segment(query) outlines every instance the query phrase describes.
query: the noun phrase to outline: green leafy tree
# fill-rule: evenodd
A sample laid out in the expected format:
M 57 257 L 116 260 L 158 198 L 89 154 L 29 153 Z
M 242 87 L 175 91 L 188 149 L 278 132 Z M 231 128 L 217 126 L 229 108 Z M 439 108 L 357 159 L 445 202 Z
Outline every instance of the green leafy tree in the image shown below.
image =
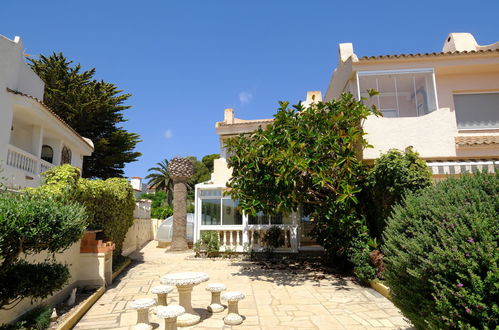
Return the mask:
M 33 299 L 44 298 L 63 288 L 70 276 L 67 266 L 55 261 L 54 253 L 62 252 L 80 239 L 86 226 L 86 213 L 84 207 L 74 202 L 61 202 L 46 196 L 42 198 L 28 195 L 14 195 L 7 193 L 0 193 L 0 309 L 11 309 L 24 298 L 29 298 Z M 48 253 L 46 260 L 40 263 L 30 263 L 23 259 L 25 255 L 36 254 L 44 251 Z
M 164 191 L 166 195 L 167 204 L 172 207 L 173 197 L 173 182 L 168 171 L 168 161 L 169 160 L 165 159 L 158 163 L 156 167 L 149 168 L 148 170 L 149 174 L 144 178 L 149 180 L 147 185 L 153 186 L 156 191 Z
M 226 147 L 233 156 L 228 159 L 228 165 L 233 169 L 233 176 L 228 185 L 231 190 L 231 196 L 239 201 L 242 208 L 253 215 L 260 210 L 266 213 L 281 212 L 292 212 L 302 205 L 305 212 L 311 215 L 316 224 L 314 233 L 319 243 L 323 245 L 329 257 L 341 260 L 346 259 L 349 246 L 356 235 L 365 228 L 363 216 L 358 212 L 358 195 L 365 172 L 361 159 L 362 149 L 368 146 L 361 124 L 373 111 L 378 112 L 375 108 L 369 108 L 349 94 L 342 94 L 338 100 L 316 103 L 305 109 L 301 104 L 289 108 L 287 102 L 282 102 L 273 122 L 264 129 L 259 129 L 248 136 L 241 135 L 228 140 Z
M 54 53 L 48 57 L 41 55 L 39 59 L 30 59 L 32 69 L 45 83 L 44 103 L 56 112 L 59 116 L 82 136 L 89 138 L 93 141 L 95 150 L 92 155 L 84 158 L 82 176 L 90 178 L 102 178 L 121 177 L 124 173 L 123 169 L 126 163 L 136 161 L 141 154 L 133 150 L 138 142 L 140 142 L 139 135 L 124 130 L 119 124 L 126 121 L 123 115 L 123 111 L 131 107 L 123 104 L 132 95 L 122 92 L 115 84 L 94 80 L 95 68 L 83 71 L 80 64 L 75 65 L 62 54 Z

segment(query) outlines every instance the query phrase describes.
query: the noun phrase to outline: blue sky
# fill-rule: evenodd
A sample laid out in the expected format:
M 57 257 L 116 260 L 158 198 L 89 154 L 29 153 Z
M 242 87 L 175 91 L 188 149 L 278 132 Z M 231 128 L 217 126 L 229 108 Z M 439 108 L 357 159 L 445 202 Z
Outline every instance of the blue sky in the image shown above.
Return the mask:
M 136 162 L 126 166 L 126 176 L 145 176 L 148 168 L 165 158 L 192 155 L 199 157 L 218 152 L 219 146 L 214 127 L 216 121 L 223 120 L 223 108 L 234 107 L 237 117 L 245 119 L 270 118 L 276 110 L 278 100 L 286 100 L 295 103 L 304 98 L 307 90 L 325 90 L 337 61 L 337 44 L 343 42 L 352 42 L 357 56 L 440 51 L 444 40 L 449 32 L 471 32 L 481 45 L 499 41 L 499 0 L 463 1 L 367 1 L 221 0 L 157 0 L 153 1 L 81 0 L 20 1 L 3 0 L 0 15 L 0 34 L 12 39 L 17 35 L 21 36 L 27 53 L 33 55 L 61 52 L 87 69 L 93 67 L 97 68 L 97 78 L 112 82 L 128 93 L 134 94 L 127 103 L 133 107 L 124 114 L 128 120 L 123 127 L 142 136 L 142 141 L 137 148 L 144 155 Z

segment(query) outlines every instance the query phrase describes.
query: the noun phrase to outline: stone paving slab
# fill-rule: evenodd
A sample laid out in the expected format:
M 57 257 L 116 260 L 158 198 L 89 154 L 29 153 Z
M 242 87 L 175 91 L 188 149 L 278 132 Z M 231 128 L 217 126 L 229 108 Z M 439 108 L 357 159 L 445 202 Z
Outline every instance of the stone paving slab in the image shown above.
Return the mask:
M 160 284 L 159 277 L 170 272 L 203 271 L 210 275 L 210 282 L 223 282 L 230 291 L 243 291 L 247 297 L 239 303 L 240 314 L 246 319 L 240 326 L 224 326 L 223 319 L 227 312 L 211 314 L 206 310 L 211 298 L 210 292 L 205 291 L 206 282 L 194 287 L 192 295 L 192 305 L 201 316 L 202 320 L 199 324 L 181 329 L 281 329 L 285 330 L 296 329 L 411 329 L 410 325 L 392 303 L 373 289 L 360 286 L 348 278 L 327 274 L 319 274 L 311 270 L 263 269 L 250 262 L 238 260 L 228 260 L 192 259 L 193 251 L 178 253 L 156 248 L 157 243 L 153 241 L 131 256 L 135 261 L 113 284 L 79 322 L 74 329 L 80 330 L 87 329 L 132 329 L 136 321 L 136 311 L 130 308 L 130 303 L 136 299 L 156 296 L 150 293 L 152 287 Z M 150 319 L 155 329 L 164 330 L 164 323 L 151 312 Z M 178 304 L 178 294 L 175 289 L 168 297 L 168 304 Z

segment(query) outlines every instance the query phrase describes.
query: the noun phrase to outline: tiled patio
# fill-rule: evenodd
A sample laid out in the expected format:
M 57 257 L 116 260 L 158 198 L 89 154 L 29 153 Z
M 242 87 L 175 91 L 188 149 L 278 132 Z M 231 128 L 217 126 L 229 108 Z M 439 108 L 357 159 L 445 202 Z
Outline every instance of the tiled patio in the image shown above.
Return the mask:
M 242 325 L 232 327 L 239 329 L 402 329 L 408 329 L 409 325 L 391 302 L 372 289 L 359 286 L 349 278 L 337 277 L 315 271 L 299 269 L 294 270 L 264 269 L 249 262 L 237 260 L 217 260 L 191 259 L 192 253 L 174 253 L 156 248 L 156 242 L 151 242 L 132 256 L 136 261 L 131 267 L 116 279 L 114 283 L 80 321 L 74 329 L 132 329 L 136 319 L 136 312 L 130 308 L 130 304 L 134 299 L 155 296 L 149 293 L 152 286 L 158 285 L 160 276 L 169 272 L 188 271 L 203 271 L 210 275 L 210 282 L 224 282 L 228 289 L 241 291 L 246 294 L 246 299 L 240 302 L 239 309 L 245 320 Z M 210 293 L 205 290 L 206 282 L 194 287 L 192 298 L 193 307 L 202 315 L 202 322 L 190 328 L 201 329 L 216 329 L 231 328 L 225 326 L 222 319 L 226 312 L 211 314 L 205 310 L 210 301 Z M 150 319 L 158 329 L 164 329 L 164 322 L 151 313 Z M 168 298 L 169 304 L 178 304 L 178 295 L 176 289 Z

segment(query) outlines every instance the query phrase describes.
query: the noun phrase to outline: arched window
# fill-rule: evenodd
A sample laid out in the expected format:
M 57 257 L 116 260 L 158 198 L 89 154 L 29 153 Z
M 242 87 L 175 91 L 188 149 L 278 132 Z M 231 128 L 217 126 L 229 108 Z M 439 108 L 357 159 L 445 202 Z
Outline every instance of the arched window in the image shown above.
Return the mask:
M 72 153 L 71 151 L 68 147 L 64 146 L 61 153 L 61 165 L 64 164 L 71 164 Z
M 53 159 L 54 153 L 53 148 L 48 145 L 44 145 L 42 146 L 41 155 L 41 159 L 42 159 L 47 162 L 52 163 L 53 163 Z

